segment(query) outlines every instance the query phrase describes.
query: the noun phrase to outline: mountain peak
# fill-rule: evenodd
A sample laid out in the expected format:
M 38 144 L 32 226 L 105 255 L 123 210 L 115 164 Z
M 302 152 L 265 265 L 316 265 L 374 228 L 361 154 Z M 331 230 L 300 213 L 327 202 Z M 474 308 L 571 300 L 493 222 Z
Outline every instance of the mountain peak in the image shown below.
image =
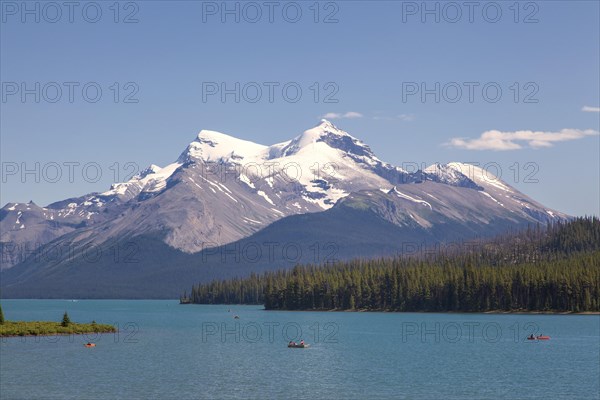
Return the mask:
M 469 174 L 468 167 L 471 164 L 465 164 L 461 166 L 458 166 L 459 163 L 452 163 L 446 164 L 436 163 L 424 169 L 424 171 L 430 180 L 451 185 L 470 188 L 478 190 L 482 190 L 483 188 L 477 184 L 474 180 L 470 178 L 473 174 Z
M 320 123 L 316 126 L 318 127 L 322 127 L 324 129 L 329 129 L 343 132 L 338 128 L 330 121 L 326 119 L 321 119 Z
M 447 166 L 465 176 L 472 181 L 485 188 L 492 188 L 499 189 L 505 192 L 513 192 L 512 188 L 503 181 L 500 177 L 495 174 L 503 171 L 497 170 L 493 165 L 489 166 L 487 164 L 482 168 L 474 164 L 459 162 L 451 162 L 447 164 Z
M 363 143 L 346 132 L 340 129 L 328 120 L 322 119 L 320 123 L 312 128 L 305 131 L 291 141 L 282 151 L 283 156 L 299 153 L 298 152 L 307 148 L 311 151 L 328 151 L 325 149 L 336 149 L 346 153 L 353 153 L 357 155 L 367 155 L 372 156 L 372 153 L 368 146 Z
M 154 174 L 155 174 L 161 171 L 162 168 L 154 164 L 151 164 L 150 166 L 143 170 L 138 174 L 138 177 L 141 179 L 149 175 Z
M 367 155 L 372 156 L 371 150 L 363 143 L 337 127 L 330 120 L 322 119 L 319 124 L 297 136 L 293 140 L 270 146 L 270 147 L 234 137 L 220 132 L 209 130 L 201 130 L 195 140 L 191 142 L 180 156 L 176 162 L 183 163 L 195 160 L 202 160 L 206 162 L 231 162 L 236 163 L 253 161 L 259 159 L 286 156 L 295 154 L 303 149 L 308 149 L 312 151 L 327 151 L 327 148 L 335 149 L 360 155 Z
M 180 156 L 178 162 L 185 162 L 191 159 L 200 159 L 204 161 L 233 161 L 251 157 L 267 148 L 267 146 L 262 145 L 249 141 L 237 138 L 220 132 L 208 130 L 201 130 L 194 141 L 190 143 L 186 149 Z
M 424 172 L 434 181 L 441 182 L 456 186 L 470 187 L 478 190 L 489 189 L 499 189 L 508 193 L 512 193 L 513 189 L 494 173 L 502 172 L 495 169 L 497 168 L 486 166 L 483 168 L 474 164 L 459 162 L 450 162 L 446 164 L 436 163 L 426 168 Z
M 317 129 L 321 131 L 323 135 L 324 134 L 334 134 L 342 136 L 352 136 L 345 131 L 339 128 L 330 121 L 326 119 L 321 119 L 321 122 L 312 129 Z

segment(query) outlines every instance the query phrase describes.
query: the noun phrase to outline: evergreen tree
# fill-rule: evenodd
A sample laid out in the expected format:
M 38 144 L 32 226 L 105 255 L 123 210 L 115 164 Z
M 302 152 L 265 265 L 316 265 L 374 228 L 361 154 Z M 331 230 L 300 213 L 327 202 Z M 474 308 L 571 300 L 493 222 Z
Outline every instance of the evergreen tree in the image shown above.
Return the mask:
M 65 310 L 61 324 L 61 326 L 66 327 L 71 323 L 70 319 L 66 311 Z
M 2 308 L 0 304 L 0 326 L 2 323 L 3 325 L 5 321 Z

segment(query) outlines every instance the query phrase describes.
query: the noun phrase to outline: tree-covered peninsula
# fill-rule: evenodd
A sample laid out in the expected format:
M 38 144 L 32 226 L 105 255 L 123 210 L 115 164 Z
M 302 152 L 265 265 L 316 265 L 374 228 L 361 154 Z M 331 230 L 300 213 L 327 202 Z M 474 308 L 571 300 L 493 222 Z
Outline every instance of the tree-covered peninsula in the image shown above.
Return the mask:
M 390 311 L 471 312 L 502 311 L 555 312 L 600 312 L 600 221 L 595 216 L 547 226 L 530 228 L 525 231 L 509 234 L 455 251 L 387 259 L 345 261 L 326 266 L 298 266 L 292 269 L 251 276 L 247 278 L 213 282 L 193 286 L 189 296 L 183 296 L 182 301 L 203 304 L 264 304 L 267 310 L 367 310 Z

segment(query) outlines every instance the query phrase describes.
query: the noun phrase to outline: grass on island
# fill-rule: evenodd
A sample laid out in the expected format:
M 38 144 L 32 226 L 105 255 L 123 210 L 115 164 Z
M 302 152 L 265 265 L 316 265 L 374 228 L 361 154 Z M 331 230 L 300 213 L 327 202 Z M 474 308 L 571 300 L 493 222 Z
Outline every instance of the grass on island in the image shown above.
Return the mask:
M 106 324 L 97 324 L 94 320 L 90 323 L 77 323 L 71 322 L 66 311 L 61 322 L 45 321 L 9 321 L 5 320 L 0 306 L 0 337 L 15 336 L 31 336 L 54 335 L 84 334 L 99 333 L 112 333 L 118 331 L 114 326 Z
M 80 334 L 99 333 L 112 333 L 117 331 L 113 325 L 88 323 L 71 323 L 66 326 L 62 326 L 60 322 L 42 321 L 5 321 L 0 327 L 0 337 L 13 336 L 27 336 L 50 335 Z

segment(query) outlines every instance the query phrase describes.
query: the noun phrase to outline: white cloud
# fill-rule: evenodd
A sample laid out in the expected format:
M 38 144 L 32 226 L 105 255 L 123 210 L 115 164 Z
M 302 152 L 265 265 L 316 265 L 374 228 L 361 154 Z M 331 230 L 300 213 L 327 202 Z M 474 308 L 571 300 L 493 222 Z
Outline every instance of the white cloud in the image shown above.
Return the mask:
M 414 114 L 400 114 L 399 116 L 398 114 L 398 119 L 399 119 L 403 121 L 409 122 L 414 120 L 415 118 Z
M 600 107 L 596 107 L 584 106 L 582 109 L 583 112 L 591 112 L 600 113 Z
M 363 114 L 356 112 L 352 112 L 353 111 L 349 112 L 346 112 L 348 113 L 344 114 L 343 118 L 362 118 L 363 116 Z
M 410 122 L 415 120 L 415 115 L 413 114 L 402 114 L 391 117 L 383 115 L 376 115 L 372 117 L 375 120 L 381 120 L 390 121 L 399 120 L 405 122 Z
M 363 116 L 364 115 L 358 112 L 350 111 L 349 112 L 343 113 L 337 113 L 329 112 L 322 116 L 322 118 L 327 119 L 349 119 L 362 118 Z
M 588 136 L 595 136 L 599 135 L 599 131 L 590 130 L 568 129 L 564 129 L 558 132 L 531 131 L 527 130 L 510 132 L 504 132 L 496 130 L 492 130 L 482 133 L 480 137 L 472 139 L 468 138 L 452 138 L 446 145 L 453 147 L 471 150 L 493 150 L 500 151 L 521 149 L 526 146 L 533 148 L 551 147 L 554 143 L 579 139 Z

